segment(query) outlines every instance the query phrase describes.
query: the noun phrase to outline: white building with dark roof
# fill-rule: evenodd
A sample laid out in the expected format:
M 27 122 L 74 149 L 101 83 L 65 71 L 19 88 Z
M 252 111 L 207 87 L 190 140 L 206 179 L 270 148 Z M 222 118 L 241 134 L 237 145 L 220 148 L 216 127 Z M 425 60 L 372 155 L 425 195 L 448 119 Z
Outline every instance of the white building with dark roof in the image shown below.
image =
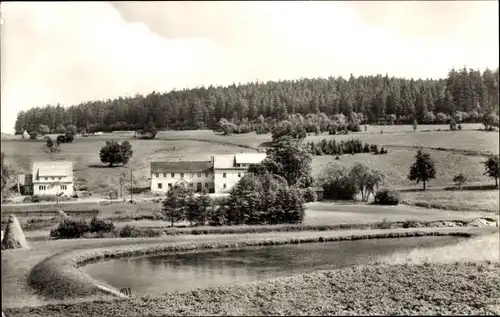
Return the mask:
M 207 188 L 210 193 L 228 193 L 241 178 L 245 175 L 250 164 L 256 164 L 261 162 L 266 158 L 266 153 L 240 153 L 236 154 L 227 154 L 212 156 L 211 161 L 181 161 L 151 162 L 151 191 L 157 193 L 166 192 L 171 188 L 177 185 L 185 186 L 195 191 L 200 191 Z
M 34 162 L 32 168 L 32 173 L 33 195 L 62 195 L 69 196 L 73 195 L 74 191 L 73 166 L 73 162 L 65 161 L 54 161 L 50 162 Z
M 214 182 L 215 193 L 228 193 L 240 179 L 245 175 L 250 164 L 256 164 L 262 162 L 266 157 L 266 153 L 237 153 L 239 154 L 219 155 L 213 156 Z
M 164 192 L 166 193 L 169 189 L 177 185 L 184 186 L 198 192 L 205 189 L 212 193 L 214 189 L 213 174 L 213 165 L 211 161 L 169 161 L 164 162 L 150 162 L 151 172 L 151 191 L 159 193 Z

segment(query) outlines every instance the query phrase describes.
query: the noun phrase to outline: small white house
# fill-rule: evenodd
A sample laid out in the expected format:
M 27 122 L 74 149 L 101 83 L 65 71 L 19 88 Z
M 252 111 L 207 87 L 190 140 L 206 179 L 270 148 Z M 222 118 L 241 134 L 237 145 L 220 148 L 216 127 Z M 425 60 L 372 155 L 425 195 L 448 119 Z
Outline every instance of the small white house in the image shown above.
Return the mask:
M 65 161 L 53 161 L 51 162 L 34 162 L 32 170 L 33 180 L 32 178 L 33 188 L 33 195 L 57 195 L 70 196 L 74 194 L 73 162 Z
M 214 181 L 215 193 L 228 193 L 241 178 L 245 175 L 250 164 L 256 164 L 262 162 L 266 157 L 266 153 L 239 153 L 237 154 L 217 155 L 213 157 Z
M 197 192 L 204 190 L 211 192 L 214 190 L 212 161 L 166 161 L 164 162 L 150 162 L 151 174 L 151 192 L 158 193 L 166 193 L 168 190 L 177 185 L 192 189 Z

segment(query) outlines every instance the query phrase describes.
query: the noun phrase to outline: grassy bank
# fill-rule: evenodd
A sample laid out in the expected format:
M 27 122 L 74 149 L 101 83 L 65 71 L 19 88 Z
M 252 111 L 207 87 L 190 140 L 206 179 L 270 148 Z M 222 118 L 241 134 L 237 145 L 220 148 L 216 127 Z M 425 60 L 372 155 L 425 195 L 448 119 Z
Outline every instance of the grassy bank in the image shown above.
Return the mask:
M 201 235 L 224 234 L 248 234 L 278 232 L 328 231 L 339 230 L 380 229 L 411 228 L 428 228 L 451 227 L 483 226 L 496 227 L 496 219 L 492 218 L 477 218 L 470 220 L 445 220 L 423 221 L 414 220 L 398 221 L 389 221 L 385 219 L 378 222 L 357 224 L 355 223 L 349 223 L 326 225 L 283 224 L 279 225 L 256 225 L 252 226 L 246 225 L 233 226 L 213 227 L 205 226 L 201 227 L 171 228 L 173 227 L 163 228 L 154 225 L 159 221 L 149 221 L 146 223 L 141 223 L 141 225 L 153 225 L 150 227 L 145 226 L 137 227 L 133 225 L 129 227 L 133 233 L 130 237 L 154 237 L 164 235 L 170 236 L 183 235 Z M 124 225 L 119 223 L 119 227 L 111 232 L 107 233 L 93 233 L 85 234 L 84 238 L 106 238 L 119 237 Z
M 471 233 L 466 230 L 457 229 L 453 231 L 424 230 L 414 231 L 400 229 L 389 232 L 377 232 L 353 234 L 318 233 L 302 237 L 280 237 L 250 238 L 237 241 L 216 241 L 201 243 L 182 243 L 149 245 L 143 246 L 129 245 L 93 250 L 80 250 L 56 255 L 41 262 L 32 269 L 28 277 L 28 283 L 42 295 L 50 298 L 59 299 L 93 296 L 103 294 L 102 289 L 98 288 L 99 283 L 83 272 L 77 269 L 79 265 L 104 258 L 112 258 L 128 256 L 139 256 L 149 254 L 209 249 L 238 248 L 249 246 L 257 246 L 320 242 L 382 238 L 390 238 L 451 235 L 470 237 Z
M 391 264 L 422 264 L 428 262 L 436 263 L 440 264 L 453 263 L 457 261 L 464 262 L 489 261 L 498 262 L 500 258 L 500 237 L 497 231 L 497 234 L 484 235 L 463 241 L 458 242 L 457 244 L 444 246 L 430 249 L 428 248 L 423 249 L 419 248 L 412 250 L 408 253 L 394 253 L 388 256 L 385 256 L 380 259 L 380 263 Z
M 118 300 L 81 303 L 6 310 L 7 316 L 147 316 L 240 315 L 354 315 L 391 314 L 409 315 L 493 314 L 492 307 L 500 297 L 500 265 L 489 262 L 478 263 L 407 265 L 388 265 L 362 266 L 329 271 L 323 271 L 286 278 L 242 285 L 195 290 L 185 293 L 171 293 L 156 297 L 136 297 Z

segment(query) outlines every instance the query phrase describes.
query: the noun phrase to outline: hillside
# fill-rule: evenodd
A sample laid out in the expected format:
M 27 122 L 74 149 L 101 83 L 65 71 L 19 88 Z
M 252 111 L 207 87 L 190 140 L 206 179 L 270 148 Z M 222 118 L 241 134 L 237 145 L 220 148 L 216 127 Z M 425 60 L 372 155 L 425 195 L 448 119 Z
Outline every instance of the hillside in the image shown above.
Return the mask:
M 46 125 L 51 132 L 63 132 L 68 125 L 74 125 L 78 130 L 97 131 L 131 130 L 142 129 L 150 121 L 159 129 L 179 130 L 213 128 L 222 117 L 237 124 L 257 123 L 279 121 L 286 119 L 288 114 L 297 113 L 303 115 L 323 113 L 329 116 L 340 114 L 348 116 L 356 112 L 363 123 L 375 123 L 384 120 L 409 124 L 416 118 L 419 122 L 432 123 L 447 123 L 448 116 L 457 112 L 466 113 L 464 122 L 480 122 L 484 112 L 498 111 L 498 68 L 494 71 L 487 69 L 482 72 L 465 68 L 458 70 L 452 69 L 446 78 L 435 80 L 407 79 L 390 77 L 386 75 L 351 77 L 347 79 L 340 77 L 306 79 L 261 83 L 257 82 L 223 87 L 207 87 L 164 93 L 153 92 L 145 96 L 140 95 L 130 98 L 124 98 L 102 101 L 92 101 L 66 107 L 49 105 L 44 107 L 37 107 L 19 113 L 15 125 L 15 131 L 38 131 L 40 125 Z

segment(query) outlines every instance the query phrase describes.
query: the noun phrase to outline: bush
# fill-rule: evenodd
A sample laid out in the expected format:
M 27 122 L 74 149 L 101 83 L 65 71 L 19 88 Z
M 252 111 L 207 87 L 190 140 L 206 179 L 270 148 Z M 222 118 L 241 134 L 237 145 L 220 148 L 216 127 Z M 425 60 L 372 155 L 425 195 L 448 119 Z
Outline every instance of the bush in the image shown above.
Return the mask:
M 360 132 L 361 130 L 359 123 L 351 121 L 350 121 L 347 126 L 347 130 L 349 131 L 356 132 Z
M 210 226 L 221 226 L 227 223 L 227 209 L 223 204 L 222 206 L 213 208 L 210 211 L 208 217 L 208 222 Z
M 405 228 L 418 228 L 419 226 L 418 222 L 414 220 L 407 220 L 403 223 L 402 227 Z
M 317 200 L 317 196 L 316 191 L 312 188 L 309 187 L 309 188 L 304 189 L 302 193 L 302 196 L 305 202 L 313 202 Z
M 450 130 L 452 131 L 456 131 L 457 129 L 457 124 L 455 120 L 453 119 L 451 119 L 450 122 Z
M 384 205 L 398 205 L 400 200 L 400 196 L 399 192 L 391 190 L 385 189 L 378 191 L 375 197 L 375 204 Z
M 81 238 L 86 233 L 90 232 L 90 227 L 88 223 L 84 220 L 77 220 L 65 219 L 60 223 L 58 227 L 50 232 L 50 236 L 59 239 L 66 239 Z
M 98 219 L 98 218 L 94 216 L 91 220 L 90 223 L 89 228 L 90 226 L 90 232 L 95 233 L 102 233 L 109 232 L 113 231 L 115 227 L 113 223 L 110 221 L 106 221 L 102 219 Z
M 370 151 L 370 145 L 367 143 L 365 143 L 363 148 L 363 152 L 365 153 L 369 153 Z
M 135 227 L 134 226 L 126 225 L 119 231 L 119 236 L 123 238 L 134 238 L 139 237 L 141 236 L 141 232 Z
M 354 181 L 350 176 L 348 170 L 343 169 L 341 170 L 336 170 L 330 175 L 320 181 L 321 185 L 324 190 L 324 198 L 328 199 L 349 200 L 354 200 L 355 197 L 358 190 Z

